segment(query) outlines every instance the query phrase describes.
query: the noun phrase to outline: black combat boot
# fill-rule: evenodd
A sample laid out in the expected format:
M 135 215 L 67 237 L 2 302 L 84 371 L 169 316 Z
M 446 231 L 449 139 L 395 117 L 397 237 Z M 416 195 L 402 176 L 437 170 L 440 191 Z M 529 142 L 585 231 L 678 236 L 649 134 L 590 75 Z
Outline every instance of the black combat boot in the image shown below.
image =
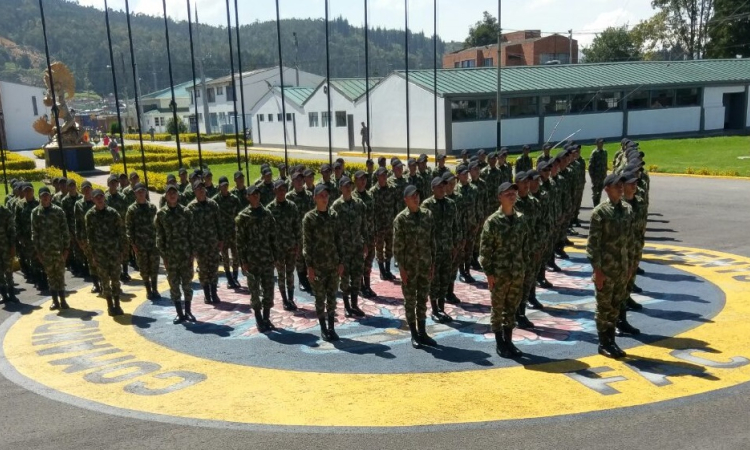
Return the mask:
M 578 216 L 578 214 L 576 214 L 576 216 L 573 221 L 573 224 L 578 227 L 581 227 L 582 225 Z
M 466 283 L 472 284 L 476 282 L 476 281 L 471 274 L 471 270 L 470 263 L 466 263 L 464 266 L 465 270 L 465 275 Z
M 270 315 L 271 307 L 263 307 L 263 316 L 262 314 L 264 324 L 267 330 L 271 331 L 276 330 L 276 328 L 272 323 L 270 320 Z
M 350 318 L 354 315 L 351 308 L 349 295 L 347 294 L 343 294 L 342 296 L 344 305 L 345 313 L 345 317 Z
M 115 316 L 114 305 L 113 301 L 111 296 L 107 296 L 106 299 L 108 311 L 108 315 L 111 316 Z
M 628 335 L 639 335 L 641 331 L 628 323 L 627 318 L 627 309 L 623 308 L 620 312 L 618 320 L 616 324 L 616 330 L 619 336 Z
M 478 260 L 478 256 L 476 255 L 474 255 L 471 262 L 470 267 L 472 269 L 476 271 L 482 271 L 482 267 Z
M 643 309 L 643 306 L 632 299 L 633 298 L 629 296 L 626 300 L 626 306 L 628 310 L 635 311 L 639 311 Z
M 185 317 L 187 321 L 191 322 L 195 322 L 197 321 L 196 317 L 192 314 L 191 307 L 191 301 L 185 301 L 184 310 Z
M 418 330 L 417 329 L 417 324 L 415 323 L 409 323 L 409 327 L 411 335 L 411 343 L 412 347 L 416 349 L 420 349 L 421 347 L 421 342 Z
M 5 289 L 7 289 L 7 301 L 11 303 L 16 303 L 16 304 L 20 303 L 20 300 L 16 297 L 14 289 L 12 279 L 11 281 L 11 285 Z
M 97 276 L 92 276 L 93 288 L 92 286 L 91 293 L 98 294 L 102 293 L 101 285 Z
M 446 296 L 445 301 L 447 303 L 456 305 L 461 303 L 461 300 L 455 295 L 454 291 L 455 285 L 455 281 L 451 281 L 449 285 L 448 292 Z
M 496 348 L 496 352 L 500 357 L 505 358 L 511 358 L 512 354 L 508 348 L 505 341 L 504 336 L 502 331 L 495 332 Z
M 113 306 L 114 314 L 115 316 L 119 316 L 124 314 L 124 312 L 121 307 L 120 303 L 120 299 L 119 296 L 114 296 L 113 298 L 113 302 L 114 308 Z
M 444 318 L 445 322 L 452 322 L 453 318 L 445 312 L 445 306 L 446 300 L 443 298 L 441 298 L 437 300 L 438 308 L 439 311 L 443 318 Z
M 638 286 L 634 284 L 632 288 L 632 292 L 636 294 L 641 294 L 643 291 L 643 289 Z
M 298 273 L 298 277 L 301 291 L 311 293 L 312 289 L 309 281 L 307 277 L 307 273 L 304 271 L 299 271 Z
M 536 296 L 535 288 L 532 288 L 528 299 L 528 303 L 529 307 L 533 309 L 542 310 L 544 309 L 544 305 L 539 302 Z
M 636 274 L 639 275 L 644 275 L 645 273 L 645 271 L 641 268 L 639 266 L 636 270 Z
M 221 302 L 220 298 L 218 296 L 218 283 L 212 283 L 210 287 L 211 293 L 212 304 L 217 304 Z
M 182 304 L 179 300 L 174 303 L 174 304 L 176 312 L 176 316 L 173 320 L 173 324 L 178 324 L 183 323 L 186 319 L 186 318 L 183 312 L 183 308 Z
M 389 281 L 393 281 L 397 279 L 391 271 L 391 261 L 389 260 L 385 262 L 385 267 L 387 276 Z
M 157 285 L 157 279 L 155 278 L 151 280 L 151 288 L 153 297 L 152 300 L 160 300 L 161 296 L 158 290 Z
M 146 296 L 148 300 L 153 300 L 153 293 L 151 289 L 151 285 L 150 280 L 147 279 L 143 281 L 146 289 L 147 294 Z
M 297 311 L 298 308 L 294 300 L 294 290 L 293 288 L 289 288 L 287 292 L 289 311 Z
M 555 253 L 559 258 L 567 260 L 569 259 L 569 255 L 565 252 L 564 246 L 563 244 L 559 244 L 555 249 Z
M 264 333 L 268 330 L 266 326 L 266 322 L 264 321 L 262 313 L 260 308 L 254 308 L 254 314 L 256 322 L 256 326 L 258 330 L 260 333 Z
M 365 317 L 365 313 L 359 308 L 358 301 L 358 293 L 354 289 L 351 295 L 351 309 L 354 316 L 359 317 Z
M 418 321 L 419 340 L 421 344 L 429 347 L 433 347 L 437 346 L 437 342 L 431 337 L 427 334 L 426 325 L 426 320 L 423 319 Z
M 615 337 L 616 332 L 615 327 L 610 327 L 607 331 L 611 346 L 618 358 L 626 357 L 627 356 L 626 352 L 619 347 L 616 342 Z
M 204 299 L 204 303 L 206 304 L 210 304 L 212 303 L 211 292 L 211 288 L 209 284 L 205 284 L 203 285 Z
M 600 202 L 601 204 L 601 192 L 596 192 L 592 194 L 592 199 L 593 207 L 595 207 L 599 205 Z
M 238 266 L 234 266 L 232 270 L 232 276 L 237 288 L 241 288 L 241 284 L 240 284 L 238 276 L 239 276 L 239 268 Z
M 380 275 L 380 279 L 384 281 L 388 280 L 388 276 L 386 272 L 385 265 L 383 262 L 378 262 L 379 271 Z
M 560 272 L 563 270 L 556 264 L 555 260 L 554 255 L 553 255 L 546 264 L 550 271 L 555 272 Z
M 546 278 L 544 267 L 542 267 L 537 277 L 537 282 L 538 286 L 547 289 L 549 289 L 553 287 L 552 283 L 549 282 Z
M 230 271 L 229 266 L 225 265 L 224 268 L 225 274 L 227 281 L 227 289 L 235 289 L 238 287 L 237 286 L 232 276 L 232 272 Z
M 505 342 L 507 349 L 511 353 L 512 357 L 519 357 L 523 356 L 523 352 L 520 350 L 513 344 L 512 337 L 513 327 L 503 327 L 503 338 Z
M 8 292 L 8 288 L 4 286 L 2 287 L 0 287 L 0 294 L 2 295 L 2 299 L 0 302 L 1 303 L 5 303 L 9 302 Z
M 516 311 L 516 319 L 519 328 L 526 330 L 533 329 L 535 325 L 527 318 L 526 313 L 526 301 L 521 301 Z
M 122 264 L 122 272 L 120 278 L 121 282 L 127 282 L 131 281 L 131 277 L 128 273 L 128 263 L 126 262 Z
M 49 308 L 51 311 L 55 311 L 60 309 L 60 305 L 58 295 L 56 291 L 52 293 L 52 303 Z
M 59 290 L 60 306 L 61 310 L 66 310 L 70 308 L 70 307 L 67 302 L 65 296 L 66 294 L 64 290 L 60 291 Z
M 371 276 L 369 275 L 364 275 L 363 278 L 363 286 L 362 293 L 363 297 L 370 299 L 378 297 L 377 296 L 377 295 L 371 288 Z
M 432 320 L 438 323 L 445 323 L 446 321 L 441 312 L 439 308 L 437 299 L 431 298 L 430 297 L 431 315 Z
M 319 318 L 319 322 L 321 330 L 321 339 L 327 342 L 330 342 L 331 340 L 329 336 L 328 330 L 327 327 L 326 320 L 322 318 Z
M 329 314 L 328 319 L 328 332 L 329 340 L 332 341 L 338 341 L 339 337 L 335 331 L 335 316 L 331 314 Z
M 285 310 L 289 311 L 287 293 L 282 286 L 279 289 L 281 297 L 282 297 L 282 303 L 284 310 Z
M 48 281 L 46 275 L 43 271 L 39 271 L 36 280 L 37 278 L 37 286 L 40 291 L 44 292 L 49 290 L 49 288 Z

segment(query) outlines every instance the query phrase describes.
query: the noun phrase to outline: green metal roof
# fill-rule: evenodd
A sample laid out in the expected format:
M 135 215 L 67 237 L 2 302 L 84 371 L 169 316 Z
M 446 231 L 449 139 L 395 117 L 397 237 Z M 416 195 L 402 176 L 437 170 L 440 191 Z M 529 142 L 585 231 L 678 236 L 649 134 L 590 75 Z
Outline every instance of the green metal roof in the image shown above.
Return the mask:
M 315 92 L 316 88 L 304 87 L 284 87 L 284 97 L 300 106 Z M 280 89 L 277 85 L 274 89 L 278 92 L 280 92 Z
M 341 78 L 339 79 L 331 79 L 330 84 L 351 101 L 355 101 L 367 92 L 367 87 L 366 78 Z M 369 88 L 372 89 L 382 78 L 369 78 Z
M 193 81 L 188 81 L 174 86 L 175 94 L 175 98 L 190 98 L 191 96 L 187 89 L 189 86 L 192 90 L 193 85 Z M 142 99 L 162 99 L 166 98 L 171 99 L 171 88 L 166 88 L 161 90 L 146 94 L 142 96 Z M 200 80 L 196 80 L 196 84 L 200 85 Z M 207 82 L 211 80 L 210 78 L 205 79 Z
M 588 91 L 602 89 L 631 88 L 646 86 L 706 85 L 750 82 L 750 59 L 734 59 L 730 60 L 666 61 L 650 61 L 536 66 L 506 67 L 501 68 L 501 93 L 518 94 L 563 91 Z M 497 86 L 497 67 L 486 68 L 439 69 L 437 75 L 437 91 L 439 96 L 454 96 L 484 94 L 496 94 Z M 409 72 L 409 80 L 433 92 L 433 70 L 418 70 Z M 399 71 L 398 75 L 405 77 L 404 71 Z

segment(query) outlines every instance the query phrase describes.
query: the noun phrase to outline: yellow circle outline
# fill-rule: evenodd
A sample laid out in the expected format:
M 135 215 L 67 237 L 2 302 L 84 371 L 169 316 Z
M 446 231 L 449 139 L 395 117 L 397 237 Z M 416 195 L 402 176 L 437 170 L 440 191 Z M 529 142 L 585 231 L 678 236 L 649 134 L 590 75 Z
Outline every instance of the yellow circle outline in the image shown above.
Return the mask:
M 64 374 L 62 367 L 50 365 L 49 361 L 75 354 L 41 356 L 37 352 L 41 347 L 32 345 L 33 331 L 45 323 L 46 311 L 20 317 L 8 330 L 3 343 L 5 358 L 19 374 L 55 391 L 101 405 L 143 413 L 193 420 L 221 421 L 257 425 L 347 427 L 402 427 L 477 423 L 575 414 L 641 405 L 705 393 L 750 381 L 750 364 L 732 369 L 706 369 L 707 377 L 673 377 L 669 385 L 657 387 L 623 362 L 596 355 L 526 367 L 521 366 L 442 373 L 364 374 L 303 372 L 253 367 L 208 360 L 168 349 L 144 338 L 129 323 L 121 324 L 106 317 L 97 316 L 98 328 L 108 343 L 134 356 L 135 360 L 159 363 L 163 371 L 192 371 L 206 374 L 206 379 L 194 386 L 157 396 L 142 396 L 125 392 L 122 388 L 133 380 L 109 384 L 96 384 L 83 381 L 83 375 L 96 369 Z M 650 262 L 665 263 L 715 283 L 726 295 L 726 306 L 711 322 L 655 344 L 639 346 L 628 350 L 630 358 L 683 363 L 669 354 L 687 339 L 706 342 L 719 353 L 699 355 L 707 359 L 725 362 L 733 357 L 750 355 L 750 342 L 743 338 L 750 314 L 747 286 L 734 278 L 728 267 L 685 262 L 674 264 L 669 254 L 645 255 Z M 621 376 L 627 378 L 614 384 L 619 395 L 603 395 L 562 374 L 588 366 L 592 368 L 604 366 L 610 369 L 604 376 Z M 707 262 L 726 259 L 735 261 L 750 273 L 750 258 L 707 250 L 661 245 L 647 245 L 647 249 L 672 251 L 684 254 L 703 255 Z M 99 306 L 103 301 L 79 292 L 69 300 L 73 306 Z M 150 379 L 150 387 L 154 389 L 168 385 L 170 381 Z M 137 305 L 125 304 L 126 313 L 134 311 Z

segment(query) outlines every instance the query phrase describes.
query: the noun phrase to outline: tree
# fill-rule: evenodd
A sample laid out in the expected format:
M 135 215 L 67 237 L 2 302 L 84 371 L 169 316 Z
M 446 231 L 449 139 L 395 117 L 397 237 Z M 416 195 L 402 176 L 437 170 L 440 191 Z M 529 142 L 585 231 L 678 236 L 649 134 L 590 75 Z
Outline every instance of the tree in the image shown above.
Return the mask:
M 486 11 L 484 11 L 482 20 L 477 22 L 474 26 L 470 28 L 468 36 L 465 41 L 465 48 L 483 46 L 497 43 L 499 34 L 501 30 L 496 18 Z
M 685 48 L 687 59 L 699 59 L 703 56 L 708 38 L 712 17 L 714 13 L 714 0 L 652 0 L 652 8 L 659 10 L 654 17 L 638 24 L 637 28 L 643 25 L 638 33 L 644 37 L 644 41 L 652 50 L 659 47 L 664 48 L 680 47 Z
M 170 118 L 167 122 L 166 126 L 167 132 L 173 135 L 177 135 L 177 128 L 179 129 L 179 133 L 187 133 L 187 127 L 183 121 L 178 119 L 178 127 L 175 127 L 175 123 L 173 118 Z
M 609 27 L 597 35 L 590 46 L 583 49 L 583 52 L 586 62 L 601 62 L 624 61 L 640 60 L 642 56 L 639 45 L 631 34 L 627 29 L 627 26 Z
M 716 0 L 715 11 L 708 33 L 710 39 L 706 47 L 706 56 L 710 58 L 733 58 L 739 55 L 750 58 L 750 2 L 742 0 Z

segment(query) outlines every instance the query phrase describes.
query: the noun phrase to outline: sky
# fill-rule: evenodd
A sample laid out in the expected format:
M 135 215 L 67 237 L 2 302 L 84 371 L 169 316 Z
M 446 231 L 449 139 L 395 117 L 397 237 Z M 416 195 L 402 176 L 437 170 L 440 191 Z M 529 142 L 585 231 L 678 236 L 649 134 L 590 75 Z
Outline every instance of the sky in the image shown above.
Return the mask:
M 611 26 L 634 25 L 654 14 L 650 0 L 503 0 L 500 21 L 503 30 L 509 31 L 527 29 L 565 33 L 571 29 L 580 46 L 588 46 L 599 31 Z M 438 34 L 444 41 L 464 41 L 471 26 L 482 18 L 483 10 L 497 16 L 498 0 L 437 0 L 438 20 Z M 404 12 L 405 0 L 368 0 L 368 22 L 371 27 L 379 26 L 387 28 L 404 29 Z M 279 0 L 280 18 L 324 18 L 325 0 Z M 407 0 L 409 10 L 409 29 L 414 32 L 422 31 L 427 35 L 433 35 L 433 0 Z M 242 24 L 276 19 L 275 0 L 239 0 L 239 16 Z M 364 0 L 329 0 L 329 18 L 342 16 L 359 27 L 364 24 Z M 193 0 L 190 4 L 197 5 L 198 14 L 201 22 L 216 25 L 226 25 L 226 3 L 219 0 Z M 162 2 L 157 0 L 130 0 L 131 12 L 159 16 L 163 15 Z M 178 20 L 187 20 L 186 0 L 166 0 L 168 15 Z M 79 4 L 103 9 L 104 0 L 76 0 Z M 124 10 L 125 0 L 109 0 L 110 9 Z

